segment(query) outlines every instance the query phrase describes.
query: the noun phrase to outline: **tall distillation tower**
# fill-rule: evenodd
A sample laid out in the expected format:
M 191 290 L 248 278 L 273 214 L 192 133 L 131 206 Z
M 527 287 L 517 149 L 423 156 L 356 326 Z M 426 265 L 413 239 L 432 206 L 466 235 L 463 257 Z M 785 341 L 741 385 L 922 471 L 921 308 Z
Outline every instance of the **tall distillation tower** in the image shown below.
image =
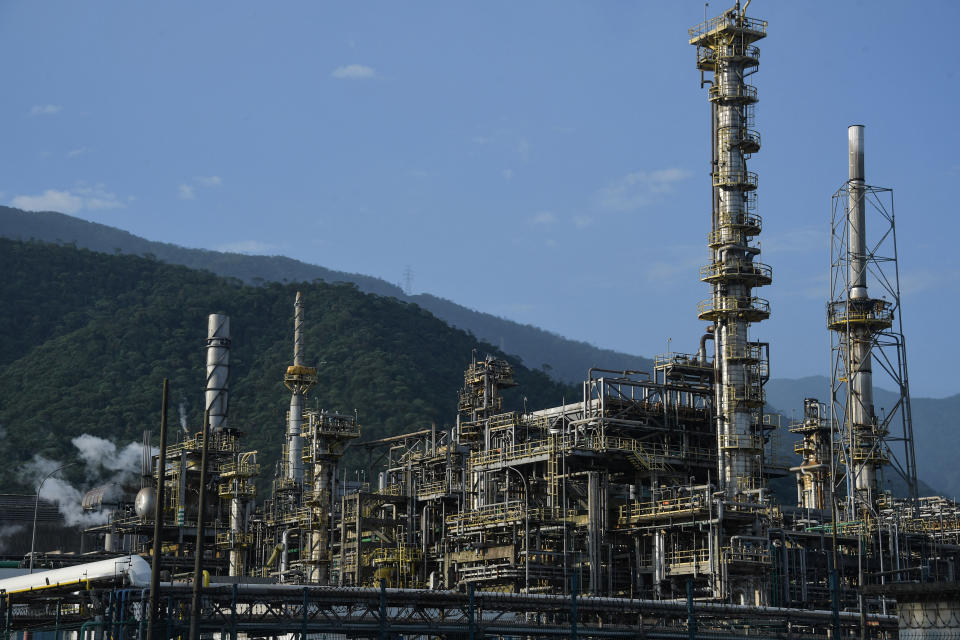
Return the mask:
M 697 69 L 713 73 L 712 80 L 702 79 L 702 84 L 710 84 L 712 147 L 712 226 L 708 241 L 712 262 L 701 269 L 701 279 L 712 286 L 712 297 L 698 304 L 699 319 L 714 322 L 715 348 L 715 386 L 719 481 L 729 499 L 762 488 L 762 468 L 764 384 L 769 374 L 768 344 L 749 340 L 749 326 L 770 316 L 769 302 L 754 295 L 753 288 L 772 283 L 772 268 L 756 260 L 761 250 L 752 241 L 761 231 L 761 217 L 755 214 L 757 175 L 747 169 L 747 159 L 760 148 L 760 135 L 752 128 L 757 89 L 744 81 L 758 68 L 759 49 L 753 44 L 766 35 L 766 22 L 746 17 L 738 1 L 735 7 L 690 30 L 690 43 L 697 47 Z
M 905 344 L 902 329 L 899 279 L 892 189 L 866 185 L 864 164 L 864 126 L 854 124 L 848 128 L 848 181 L 833 195 L 831 223 L 831 296 L 827 311 L 827 322 L 831 335 L 832 366 L 831 371 L 832 420 L 839 430 L 839 456 L 844 474 L 837 478 L 846 485 L 846 518 L 858 519 L 877 515 L 881 470 L 886 468 L 902 476 L 910 497 L 917 499 L 917 485 Z M 899 398 L 879 416 L 873 400 L 874 365 L 897 389 Z M 882 298 L 872 298 L 868 292 L 868 277 L 882 293 Z M 897 440 L 903 443 L 902 455 L 889 445 Z M 897 423 L 899 433 L 891 434 L 891 427 Z

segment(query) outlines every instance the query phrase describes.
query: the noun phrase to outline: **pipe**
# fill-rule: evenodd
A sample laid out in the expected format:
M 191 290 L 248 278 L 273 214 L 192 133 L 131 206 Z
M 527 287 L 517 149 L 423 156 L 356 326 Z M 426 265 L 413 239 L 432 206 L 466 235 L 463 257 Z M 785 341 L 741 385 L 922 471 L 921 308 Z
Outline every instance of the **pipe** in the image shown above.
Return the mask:
M 282 548 L 281 561 L 279 573 L 280 573 L 280 579 L 282 582 L 289 567 L 289 544 L 288 540 L 291 529 L 287 529 L 283 531 L 281 538 L 281 544 Z
M 707 333 L 703 334 L 700 339 L 698 355 L 699 364 L 702 366 L 706 364 L 706 340 L 715 340 L 714 333 L 714 327 L 711 326 L 707 328 Z
M 204 541 L 205 530 L 204 526 L 207 486 L 206 488 L 208 452 L 210 429 L 209 415 L 205 410 L 204 417 L 200 477 L 196 534 L 194 567 L 190 616 L 189 640 L 199 640 L 199 631 L 201 578 L 203 567 Z
M 158 607 L 159 563 L 162 546 L 166 456 L 168 399 L 169 395 L 168 389 L 169 385 L 168 379 L 163 379 L 162 395 L 160 440 L 160 448 L 158 456 L 156 484 L 156 502 L 154 510 L 154 525 L 152 551 L 150 594 L 146 639 L 150 640 L 154 638 L 153 629 Z

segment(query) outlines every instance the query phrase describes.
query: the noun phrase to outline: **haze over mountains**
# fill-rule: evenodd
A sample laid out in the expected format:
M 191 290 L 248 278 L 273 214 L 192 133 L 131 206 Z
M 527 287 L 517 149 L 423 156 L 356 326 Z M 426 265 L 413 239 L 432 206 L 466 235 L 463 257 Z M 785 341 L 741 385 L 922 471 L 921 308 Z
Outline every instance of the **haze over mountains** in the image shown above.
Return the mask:
M 109 254 L 126 254 L 152 257 L 163 262 L 205 270 L 250 284 L 309 282 L 319 279 L 329 283 L 350 282 L 362 291 L 414 303 L 450 325 L 471 333 L 481 341 L 492 344 L 505 353 L 517 355 L 527 368 L 541 370 L 562 383 L 576 383 L 583 379 L 589 366 L 600 366 L 613 369 L 649 370 L 653 363 L 647 358 L 597 348 L 584 342 L 570 340 L 529 325 L 524 325 L 470 309 L 430 294 L 406 295 L 401 288 L 378 278 L 336 271 L 279 256 L 257 256 L 187 248 L 147 240 L 118 229 L 53 212 L 26 212 L 8 207 L 0 207 L 0 236 L 17 240 L 34 240 L 71 245 Z M 955 429 L 956 417 L 960 412 L 959 394 L 943 399 L 913 398 L 913 408 L 917 458 L 921 479 L 947 496 L 960 495 L 960 470 L 951 462 L 952 453 L 960 444 L 960 430 Z M 774 379 L 767 385 L 769 409 L 778 411 L 788 417 L 794 412 L 798 414 L 804 397 L 825 398 L 829 388 L 826 378 L 816 376 L 796 380 Z M 878 410 L 892 404 L 890 392 L 881 389 L 876 392 Z

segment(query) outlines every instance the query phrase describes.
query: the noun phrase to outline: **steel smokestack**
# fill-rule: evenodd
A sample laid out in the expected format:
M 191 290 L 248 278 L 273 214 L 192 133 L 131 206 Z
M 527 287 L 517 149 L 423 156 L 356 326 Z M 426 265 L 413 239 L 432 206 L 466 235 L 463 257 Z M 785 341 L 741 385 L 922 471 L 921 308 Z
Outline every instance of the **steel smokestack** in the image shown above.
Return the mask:
M 207 370 L 207 376 L 205 392 L 205 408 L 208 413 L 210 428 L 216 431 L 220 431 L 227 428 L 227 420 L 229 404 L 228 390 L 229 376 L 230 322 L 229 316 L 221 314 L 209 314 L 208 319 L 207 358 L 206 364 Z
M 864 195 L 865 176 L 864 165 L 864 125 L 852 125 L 848 127 L 849 201 L 848 212 L 849 256 L 849 299 L 867 299 L 865 218 Z

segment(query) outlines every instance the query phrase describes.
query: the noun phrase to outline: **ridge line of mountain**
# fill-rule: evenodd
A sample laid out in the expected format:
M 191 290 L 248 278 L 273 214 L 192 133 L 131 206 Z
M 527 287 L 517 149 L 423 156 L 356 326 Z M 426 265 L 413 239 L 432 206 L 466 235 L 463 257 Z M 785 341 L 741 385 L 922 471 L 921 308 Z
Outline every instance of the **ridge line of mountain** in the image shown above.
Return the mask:
M 146 239 L 121 229 L 56 212 L 30 212 L 0 205 L 0 236 L 15 240 L 35 240 L 60 244 L 68 244 L 104 253 L 116 253 L 150 257 L 166 263 L 206 270 L 223 277 L 236 278 L 248 284 L 258 285 L 269 282 L 311 282 L 318 278 L 330 283 L 347 282 L 355 284 L 361 292 L 383 295 L 418 305 L 453 327 L 463 329 L 517 357 L 528 367 L 542 370 L 558 381 L 566 383 L 580 382 L 590 367 L 600 365 L 615 369 L 648 370 L 652 368 L 652 359 L 594 346 L 584 341 L 570 339 L 532 325 L 524 324 L 472 309 L 428 293 L 407 295 L 397 286 L 377 277 L 339 271 L 282 256 L 261 256 L 191 248 Z

